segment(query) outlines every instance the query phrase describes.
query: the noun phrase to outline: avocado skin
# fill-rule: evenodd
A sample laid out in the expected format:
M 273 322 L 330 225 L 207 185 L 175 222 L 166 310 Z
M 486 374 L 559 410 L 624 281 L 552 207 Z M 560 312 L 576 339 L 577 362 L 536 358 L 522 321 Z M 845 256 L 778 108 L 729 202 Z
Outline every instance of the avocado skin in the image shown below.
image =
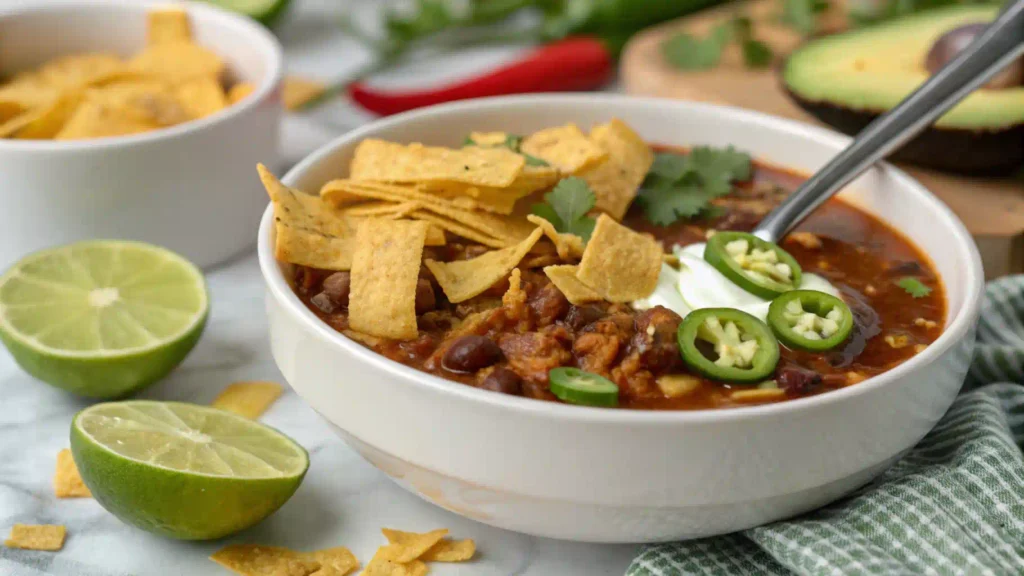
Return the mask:
M 1024 124 L 1017 124 L 1006 129 L 993 131 L 982 130 L 929 128 L 892 154 L 891 159 L 951 172 L 974 175 L 997 175 L 1008 174 L 1024 165 Z M 788 96 L 807 112 L 826 124 L 848 135 L 855 135 L 878 117 L 880 113 L 853 109 L 827 102 L 809 101 L 786 89 Z

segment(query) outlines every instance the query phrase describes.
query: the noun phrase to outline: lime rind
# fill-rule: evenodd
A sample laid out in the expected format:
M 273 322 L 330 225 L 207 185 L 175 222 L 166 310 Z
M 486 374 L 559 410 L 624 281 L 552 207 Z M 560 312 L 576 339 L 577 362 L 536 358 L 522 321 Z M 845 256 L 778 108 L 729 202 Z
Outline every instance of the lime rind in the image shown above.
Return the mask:
M 71 451 L 84 481 L 99 504 L 124 522 L 160 535 L 189 540 L 204 540 L 224 537 L 256 524 L 281 507 L 296 492 L 309 466 L 307 451 L 280 432 L 243 417 L 209 407 L 170 402 L 128 401 L 100 404 L 82 410 L 75 416 L 71 428 Z
M 209 300 L 202 273 L 188 261 L 172 252 L 143 243 L 126 241 L 90 241 L 39 252 L 28 256 L 0 277 L 0 332 L 24 346 L 50 356 L 91 358 L 116 357 L 149 352 L 189 334 L 205 321 Z M 135 332 L 140 344 L 124 347 L 124 331 L 112 335 L 121 346 L 112 348 L 104 340 L 100 322 L 88 316 L 97 309 L 90 302 L 90 297 L 102 299 L 105 288 L 117 288 L 117 300 L 109 305 L 125 324 L 136 319 Z M 46 311 L 63 316 L 61 324 L 54 324 Z M 81 315 L 67 315 L 67 311 L 81 311 Z M 99 257 L 98 252 L 109 252 L 109 257 Z

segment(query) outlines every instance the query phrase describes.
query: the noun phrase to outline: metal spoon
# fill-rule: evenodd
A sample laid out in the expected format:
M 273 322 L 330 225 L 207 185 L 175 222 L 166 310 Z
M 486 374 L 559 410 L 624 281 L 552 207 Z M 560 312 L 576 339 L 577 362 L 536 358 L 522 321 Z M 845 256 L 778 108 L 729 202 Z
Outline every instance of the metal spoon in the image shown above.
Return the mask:
M 957 56 L 893 109 L 875 120 L 857 135 L 853 142 L 816 173 L 762 220 L 753 233 L 763 239 L 776 243 L 795 226 L 829 198 L 866 170 L 921 132 L 966 96 L 981 86 L 1024 53 L 1024 0 L 1016 0 L 1008 5 L 993 23 Z

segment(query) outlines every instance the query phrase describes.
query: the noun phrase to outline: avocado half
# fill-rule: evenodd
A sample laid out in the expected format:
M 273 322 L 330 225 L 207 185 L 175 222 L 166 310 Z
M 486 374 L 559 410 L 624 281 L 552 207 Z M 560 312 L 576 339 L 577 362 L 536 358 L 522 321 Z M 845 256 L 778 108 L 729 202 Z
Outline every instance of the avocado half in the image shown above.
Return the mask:
M 966 24 L 993 21 L 999 7 L 971 5 L 938 9 L 871 27 L 810 41 L 792 54 L 783 68 L 782 79 L 785 89 L 801 107 L 822 121 L 847 134 L 855 134 L 881 114 L 895 106 L 928 78 L 925 58 L 934 41 L 948 31 Z M 903 147 L 894 155 L 896 159 L 944 170 L 968 173 L 997 173 L 1024 166 L 1024 85 L 1005 89 L 980 89 L 966 98 L 928 129 Z

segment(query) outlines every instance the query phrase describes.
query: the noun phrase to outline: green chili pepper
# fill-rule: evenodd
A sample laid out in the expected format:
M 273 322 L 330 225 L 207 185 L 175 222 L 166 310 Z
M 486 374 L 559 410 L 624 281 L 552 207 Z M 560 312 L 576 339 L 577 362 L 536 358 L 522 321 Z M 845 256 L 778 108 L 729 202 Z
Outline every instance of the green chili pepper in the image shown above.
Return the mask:
M 853 316 L 848 306 L 839 298 L 822 292 L 807 290 L 794 290 L 785 293 L 773 300 L 770 306 L 767 318 L 769 325 L 778 339 L 789 348 L 814 352 L 829 350 L 841 344 L 851 332 L 854 322 Z
M 566 367 L 560 367 L 549 370 L 549 382 L 551 392 L 560 399 L 569 403 L 594 406 L 616 406 L 618 402 L 619 389 L 617 385 L 609 380 L 599 375 L 574 368 Z
M 757 384 L 773 373 L 779 360 L 780 353 L 778 344 L 769 327 L 755 317 L 745 312 L 729 308 L 708 308 L 694 311 L 685 317 L 678 330 L 677 338 L 683 360 L 694 371 L 710 379 L 741 384 Z M 713 349 L 710 357 L 698 346 L 698 342 L 703 342 Z
M 750 293 L 766 299 L 772 299 L 785 292 L 798 288 L 801 281 L 801 269 L 799 263 L 788 253 L 776 244 L 761 239 L 749 233 L 729 231 L 715 233 L 708 241 L 704 253 L 704 259 L 735 284 Z

